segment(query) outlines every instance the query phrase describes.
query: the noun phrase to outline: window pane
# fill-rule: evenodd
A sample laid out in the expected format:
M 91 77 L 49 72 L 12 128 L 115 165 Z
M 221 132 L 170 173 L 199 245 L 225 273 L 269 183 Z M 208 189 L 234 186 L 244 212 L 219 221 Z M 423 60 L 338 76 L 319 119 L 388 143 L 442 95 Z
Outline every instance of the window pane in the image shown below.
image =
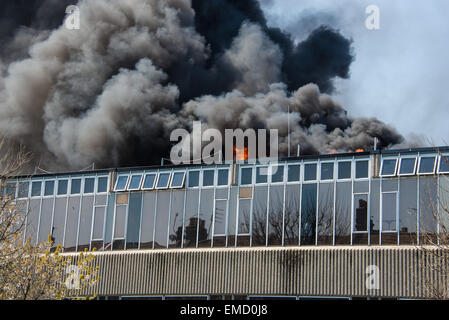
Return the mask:
M 251 184 L 252 182 L 252 168 L 242 168 L 241 172 L 242 174 L 241 180 L 241 184 L 244 185 Z
M 125 190 L 128 179 L 128 176 L 119 176 L 117 180 L 115 190 L 122 191 L 120 190 Z
M 396 193 L 383 193 L 382 196 L 382 231 L 396 231 Z
M 68 180 L 58 180 L 58 188 L 57 193 L 58 195 L 62 195 L 67 194 L 68 184 Z
M 18 197 L 20 198 L 24 198 L 28 197 L 29 193 L 29 182 L 19 182 L 19 186 Z
M 170 173 L 160 173 L 159 176 L 157 184 L 157 188 L 167 188 L 168 186 L 170 175 Z
M 440 172 L 445 172 L 445 173 L 449 172 L 449 156 L 442 156 L 440 162 Z
M 316 179 L 317 164 L 305 164 L 304 171 L 305 169 L 304 176 L 305 181 L 317 180 Z
M 365 194 L 361 195 L 354 195 L 354 231 L 368 231 L 367 226 L 367 211 L 368 213 L 367 207 L 368 203 L 367 202 L 367 196 L 368 195 Z
M 32 184 L 31 196 L 40 196 L 41 194 L 41 188 L 42 182 L 40 181 L 33 181 Z
M 107 189 L 108 177 L 99 177 L 97 183 L 98 183 L 97 188 L 97 193 L 107 192 Z
M 153 189 L 154 187 L 155 180 L 156 176 L 156 174 L 147 174 L 144 181 L 143 186 L 144 189 Z
M 334 163 L 322 163 L 321 166 L 321 180 L 329 180 L 333 179 L 333 173 Z
M 199 171 L 190 171 L 189 174 L 189 187 L 195 187 L 199 186 Z
M 364 178 L 368 178 L 369 170 L 369 161 L 356 161 L 356 179 Z
M 214 183 L 214 170 L 204 170 L 203 173 L 203 186 L 212 186 Z
M 288 181 L 291 182 L 295 181 L 299 181 L 300 177 L 300 165 L 292 165 L 288 166 Z
M 133 190 L 139 189 L 142 176 L 143 175 L 132 175 L 131 178 L 128 188 L 128 189 Z
M 218 172 L 218 185 L 227 185 L 229 180 L 229 170 L 227 169 L 219 169 Z
M 415 165 L 416 159 L 414 158 L 410 158 L 412 159 L 402 159 L 399 173 L 402 174 L 413 174 L 414 172 Z
M 256 183 L 267 183 L 267 179 L 268 167 L 257 167 L 256 170 Z
M 93 193 L 94 191 L 94 186 L 95 178 L 85 178 L 84 187 L 84 193 Z
M 272 182 L 274 183 L 279 182 L 283 182 L 284 178 L 284 166 L 273 166 L 272 169 Z
M 185 172 L 175 172 L 173 175 L 171 186 L 174 187 L 182 187 L 185 174 Z
M 81 185 L 81 179 L 72 179 L 71 182 L 71 194 L 78 194 L 80 193 Z
M 432 173 L 434 172 L 435 158 L 436 157 L 422 157 L 421 160 L 419 173 Z
M 54 193 L 54 186 L 55 182 L 53 181 L 45 181 L 44 194 L 46 196 L 53 195 Z
M 345 161 L 343 162 L 339 162 L 338 165 L 338 179 L 350 179 L 351 177 L 351 162 L 349 161 Z
M 387 160 L 383 160 L 382 170 L 381 174 L 384 175 L 394 175 L 395 173 L 396 164 L 397 160 L 395 159 L 391 159 Z
M 15 199 L 16 188 L 16 184 L 14 183 L 7 183 L 5 190 L 5 194 L 10 198 L 8 199 Z

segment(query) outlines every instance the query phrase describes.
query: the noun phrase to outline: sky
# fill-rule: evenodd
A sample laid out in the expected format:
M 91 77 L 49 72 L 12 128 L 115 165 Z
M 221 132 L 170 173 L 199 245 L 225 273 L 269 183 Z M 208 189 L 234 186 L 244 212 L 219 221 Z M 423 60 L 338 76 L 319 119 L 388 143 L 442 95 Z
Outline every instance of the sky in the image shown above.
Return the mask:
M 351 66 L 351 74 L 349 79 L 336 79 L 336 91 L 333 95 L 348 111 L 350 115 L 367 117 L 374 116 L 393 126 L 407 138 L 422 140 L 428 144 L 441 145 L 449 145 L 449 127 L 447 120 L 449 113 L 449 89 L 448 82 L 449 60 L 449 20 L 447 16 L 449 12 L 449 0 L 374 0 L 368 1 L 342 0 L 338 1 L 324 0 L 261 0 L 262 7 L 267 17 L 269 26 L 276 26 L 289 32 L 299 41 L 303 40 L 310 31 L 323 23 L 340 30 L 343 35 L 352 39 L 355 59 Z M 365 10 L 368 5 L 378 5 L 380 12 L 380 30 L 368 30 L 364 24 L 367 17 Z

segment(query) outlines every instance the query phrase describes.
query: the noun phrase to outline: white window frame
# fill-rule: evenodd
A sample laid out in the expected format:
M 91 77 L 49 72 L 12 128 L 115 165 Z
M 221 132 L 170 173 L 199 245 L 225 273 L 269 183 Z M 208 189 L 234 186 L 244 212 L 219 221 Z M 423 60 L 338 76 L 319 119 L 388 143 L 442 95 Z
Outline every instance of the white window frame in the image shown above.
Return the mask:
M 201 169 L 194 169 L 192 170 L 187 170 L 187 175 L 188 175 L 186 187 L 192 189 L 196 188 L 200 188 L 202 181 L 202 176 Z M 190 186 L 190 172 L 198 172 L 198 185 L 194 186 Z
M 42 179 L 34 179 L 36 180 L 31 180 L 30 187 L 30 194 L 29 192 L 30 198 L 37 198 L 42 197 L 43 193 L 44 185 L 43 181 L 45 181 Z M 33 182 L 40 182 L 41 184 L 40 190 L 40 194 L 38 195 L 34 195 L 33 197 L 32 193 L 32 189 L 33 191 L 32 186 Z
M 83 177 L 81 176 L 76 176 L 74 177 L 70 177 L 69 182 L 68 191 L 68 195 L 82 195 L 83 181 Z M 72 181 L 77 179 L 81 180 L 80 185 L 80 191 L 77 193 L 72 194 Z
M 439 156 L 438 163 L 438 173 L 441 174 L 445 174 L 449 173 L 449 171 L 446 171 L 442 172 L 441 169 L 441 164 L 443 161 L 442 157 L 448 157 L 449 159 L 449 155 L 445 154 L 443 154 Z
M 140 173 L 130 173 L 129 177 L 129 181 L 126 190 L 129 191 L 136 191 L 140 190 L 143 183 L 144 179 L 143 179 L 145 175 L 143 173 L 139 172 Z M 131 183 L 133 176 L 140 176 L 140 180 L 138 185 L 137 188 L 130 188 L 131 184 Z
M 12 180 L 6 182 L 3 192 L 3 196 L 5 196 L 6 195 L 7 185 L 10 184 L 12 185 L 14 182 L 15 188 L 15 190 L 13 199 L 10 200 L 15 200 L 17 199 L 18 191 L 18 181 L 14 179 L 14 181 L 10 181 Z
M 205 168 L 200 171 L 202 171 L 200 185 L 204 188 L 213 188 L 216 184 L 216 173 L 217 175 L 216 168 Z M 213 180 L 212 185 L 204 185 L 204 171 L 213 171 Z
M 380 159 L 382 160 L 380 170 L 380 177 L 394 177 L 397 175 L 398 169 L 399 159 L 396 157 L 392 157 L 390 158 L 388 157 Z M 388 161 L 389 160 L 395 160 L 395 168 L 393 174 L 385 174 L 381 173 L 383 172 L 384 165 L 384 161 Z
M 26 180 L 20 181 L 20 178 L 17 182 L 17 198 L 15 199 L 27 199 L 31 197 L 31 190 L 30 192 L 31 184 L 31 180 Z M 19 197 L 19 187 L 21 183 L 28 183 L 28 192 L 26 197 Z
M 126 191 L 129 183 L 130 178 L 130 174 L 129 173 L 127 174 L 121 174 L 117 175 L 117 178 L 114 187 L 114 191 L 117 192 L 122 192 Z M 121 177 L 125 177 L 127 178 L 125 186 L 123 189 L 118 190 L 117 187 L 119 180 Z
M 145 191 L 148 190 L 154 190 L 156 185 L 156 183 L 158 176 L 158 172 L 156 171 L 152 171 L 154 172 L 145 172 L 143 175 L 142 183 L 141 185 L 141 189 Z M 153 175 L 155 176 L 153 181 L 153 185 L 149 188 L 144 186 L 146 178 L 149 175 Z
M 217 187 L 223 187 L 228 186 L 230 185 L 230 181 L 231 175 L 230 173 L 231 171 L 229 167 L 217 167 L 217 179 L 216 183 Z M 227 170 L 228 174 L 227 175 L 227 183 L 222 185 L 220 185 L 218 184 L 219 180 L 219 171 L 221 170 Z
M 62 178 L 58 178 L 56 179 L 55 190 L 55 196 L 58 197 L 65 197 L 69 194 L 70 182 L 70 177 L 66 177 Z M 58 192 L 60 181 L 62 181 L 65 180 L 67 181 L 67 187 L 66 192 L 62 194 L 58 194 Z
M 269 169 L 269 183 L 275 185 L 284 184 L 286 179 L 286 172 L 285 167 L 286 167 L 285 163 L 280 164 L 278 163 L 276 164 L 270 164 Z M 282 181 L 278 182 L 274 182 L 272 181 L 273 173 L 273 167 L 282 167 L 283 169 L 283 177 Z
M 357 158 L 353 160 L 353 170 L 354 180 L 361 181 L 366 181 L 370 179 L 371 174 L 371 170 L 370 159 L 368 158 Z M 361 178 L 357 178 L 357 162 L 363 162 L 366 161 L 368 162 L 368 176 L 366 177 Z
M 438 159 L 436 155 L 421 155 L 419 158 L 419 163 L 417 171 L 418 176 L 419 175 L 431 175 L 435 174 L 435 170 L 437 166 L 437 161 Z M 423 158 L 432 158 L 432 157 L 434 158 L 434 162 L 433 171 L 428 173 L 422 173 L 420 172 L 421 166 L 421 162 Z
M 96 181 L 95 176 L 86 176 L 82 178 L 82 191 L 81 189 L 83 196 L 84 194 L 88 195 L 92 195 L 95 194 L 96 186 Z M 93 191 L 88 193 L 85 192 L 85 187 L 86 179 L 94 179 Z
M 398 176 L 411 176 L 415 175 L 417 171 L 417 167 L 418 157 L 414 156 L 415 157 L 402 157 L 399 159 L 398 172 Z M 408 159 L 415 159 L 415 161 L 414 168 L 412 173 L 401 173 L 402 160 L 406 160 Z
M 245 186 L 243 187 L 252 186 L 254 185 L 255 177 L 255 167 L 254 165 L 252 166 L 242 166 L 240 167 L 239 182 L 239 186 Z M 249 184 L 242 184 L 242 176 L 243 169 L 250 169 L 252 170 L 251 181 Z
M 109 185 L 109 176 L 107 175 L 100 175 L 96 177 L 95 194 L 106 194 L 108 193 Z M 98 190 L 99 183 L 99 179 L 101 179 L 102 178 L 106 178 L 106 191 L 100 192 Z
M 172 179 L 171 179 L 169 187 L 174 189 L 178 189 L 183 188 L 186 178 L 186 171 L 173 171 L 172 175 Z M 180 186 L 173 186 L 173 178 L 175 174 L 177 174 L 178 173 L 182 173 L 184 174 L 183 177 L 182 181 Z
M 42 188 L 43 187 L 42 193 L 42 197 L 45 198 L 50 198 L 55 196 L 56 192 L 56 185 L 57 185 L 56 181 L 57 181 L 56 177 L 52 178 L 48 178 L 43 180 Z M 47 195 L 45 193 L 45 186 L 47 182 L 50 182 L 53 181 L 53 193 L 49 195 Z
M 157 180 L 155 185 L 155 189 L 157 190 L 161 190 L 168 189 L 170 185 L 171 181 L 172 173 L 172 171 L 163 171 L 158 173 Z M 167 174 L 169 175 L 167 185 L 163 187 L 158 187 L 158 184 L 161 174 Z
M 352 181 L 352 180 L 354 173 L 353 171 L 355 170 L 354 165 L 353 166 L 354 159 L 342 159 L 336 161 L 336 167 L 335 180 L 340 181 Z M 350 176 L 349 178 L 339 178 L 339 164 L 345 162 L 347 162 L 351 163 Z
M 321 169 L 318 161 L 310 161 L 308 162 L 303 162 L 302 169 L 303 167 L 303 169 L 302 181 L 305 183 L 311 183 L 318 182 L 319 180 L 320 169 Z M 315 179 L 313 180 L 306 180 L 305 171 L 306 173 L 306 166 L 311 164 L 315 164 L 316 170 L 315 175 Z
M 269 178 L 271 174 L 270 164 L 266 164 L 262 165 L 259 164 L 259 165 L 254 166 L 254 184 L 257 185 L 268 185 L 270 178 Z M 266 178 L 267 181 L 265 182 L 257 182 L 257 170 L 259 170 L 259 168 L 266 168 L 267 171 Z
M 335 179 L 335 161 L 322 161 L 324 162 L 320 162 L 320 181 L 334 181 Z M 330 179 L 323 179 L 322 176 L 322 171 L 321 171 L 323 164 L 332 164 L 332 178 Z
M 287 166 L 286 178 L 285 177 L 286 184 L 297 184 L 301 183 L 302 176 L 301 175 L 301 170 L 302 166 L 300 162 L 294 162 L 290 163 L 287 163 L 286 168 Z M 293 181 L 289 181 L 288 178 L 289 167 L 291 166 L 299 166 L 299 180 Z

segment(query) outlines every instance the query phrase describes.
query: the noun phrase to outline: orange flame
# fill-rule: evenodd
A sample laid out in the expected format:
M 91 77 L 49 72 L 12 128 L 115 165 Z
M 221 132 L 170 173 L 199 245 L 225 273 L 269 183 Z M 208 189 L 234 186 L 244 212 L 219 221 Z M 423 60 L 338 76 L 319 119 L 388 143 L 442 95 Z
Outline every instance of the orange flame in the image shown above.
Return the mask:
M 332 150 L 328 153 L 331 154 L 335 154 L 338 152 L 336 150 Z
M 233 149 L 234 151 L 234 156 L 236 160 L 247 160 L 248 158 L 248 149 L 249 148 L 245 147 L 242 149 L 238 149 L 235 145 Z
M 360 148 L 358 149 L 354 152 L 359 153 L 364 152 L 364 149 Z

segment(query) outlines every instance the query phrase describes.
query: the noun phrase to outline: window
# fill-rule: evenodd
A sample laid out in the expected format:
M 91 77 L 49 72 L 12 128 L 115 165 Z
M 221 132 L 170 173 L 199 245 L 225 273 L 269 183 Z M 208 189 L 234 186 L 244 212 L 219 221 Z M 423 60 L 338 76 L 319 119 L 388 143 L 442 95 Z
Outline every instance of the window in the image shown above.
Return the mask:
M 271 182 L 273 183 L 277 183 L 285 181 L 284 180 L 284 166 L 282 165 L 278 165 L 280 166 L 274 166 L 270 167 L 272 168 Z
M 315 163 L 311 164 L 305 164 L 304 171 L 304 180 L 307 181 L 316 180 L 317 170 L 317 164 Z
M 174 172 L 170 187 L 175 188 L 182 188 L 184 184 L 185 172 Z
M 221 185 L 228 185 L 229 183 L 229 170 L 227 169 L 219 169 L 218 172 L 218 183 L 216 183 L 220 186 Z
M 45 181 L 44 192 L 44 196 L 51 196 L 55 193 L 54 192 L 55 181 Z
M 381 174 L 381 176 L 393 176 L 396 174 L 397 160 L 398 159 L 384 159 L 382 163 Z
M 331 180 L 333 179 L 333 175 L 334 163 L 321 163 L 321 180 Z
M 189 175 L 188 184 L 189 187 L 198 187 L 199 185 L 199 171 L 189 171 Z
M 399 175 L 411 175 L 415 174 L 416 160 L 416 158 L 403 158 L 400 160 L 400 164 Z
M 168 188 L 168 187 L 170 180 L 171 173 L 160 173 L 158 178 L 156 188 L 159 189 L 164 189 Z
M 27 198 L 29 195 L 29 182 L 27 181 L 21 181 L 23 182 L 19 182 L 18 198 Z
M 95 192 L 94 191 L 95 178 L 85 178 L 84 183 L 84 193 L 86 194 Z
M 117 179 L 115 187 L 115 191 L 124 191 L 126 189 L 129 176 L 119 176 Z
M 213 186 L 214 184 L 214 175 L 215 171 L 213 170 L 204 170 L 203 173 L 203 186 Z
M 439 172 L 442 173 L 449 173 L 449 156 L 441 156 L 440 161 L 439 168 Z
M 16 184 L 15 182 L 13 183 L 7 183 L 5 189 L 5 195 L 8 196 L 9 199 L 15 199 L 16 193 Z
M 67 194 L 68 186 L 68 180 L 66 179 L 62 180 L 58 180 L 57 195 L 63 195 Z
M 396 193 L 383 193 L 382 196 L 382 231 L 385 232 L 392 231 L 396 231 L 396 207 L 397 209 Z
M 419 173 L 422 174 L 430 174 L 434 173 L 435 167 L 435 157 L 421 157 L 419 169 Z
M 31 196 L 34 197 L 39 196 L 41 195 L 41 191 L 42 181 L 33 181 L 32 183 L 31 192 Z
M 300 165 L 289 165 L 288 168 L 288 182 L 296 182 L 300 180 Z
M 368 195 L 366 194 L 358 194 L 354 195 L 354 231 L 359 232 L 367 232 L 368 230 Z
M 368 160 L 365 160 L 361 161 L 356 161 L 356 169 L 355 176 L 356 174 L 356 179 L 368 178 L 369 172 L 369 162 Z
M 102 193 L 107 192 L 108 182 L 108 177 L 98 177 L 97 184 L 97 193 Z
M 156 179 L 156 174 L 154 173 L 150 173 L 152 174 L 146 174 L 145 177 L 143 184 L 143 190 L 150 190 L 154 188 L 155 181 Z
M 267 183 L 268 179 L 268 167 L 266 166 L 262 167 L 257 167 L 256 170 L 256 183 Z
M 130 181 L 128 186 L 128 190 L 138 190 L 140 187 L 141 182 L 142 178 L 142 175 L 140 174 L 136 175 L 131 175 Z
M 81 190 L 81 179 L 77 178 L 78 179 L 72 179 L 71 182 L 71 194 L 79 194 Z
M 350 179 L 351 177 L 351 173 L 352 165 L 351 161 L 341 161 L 343 162 L 338 162 L 338 179 Z
M 241 173 L 241 185 L 248 185 L 252 183 L 252 168 L 242 168 Z

